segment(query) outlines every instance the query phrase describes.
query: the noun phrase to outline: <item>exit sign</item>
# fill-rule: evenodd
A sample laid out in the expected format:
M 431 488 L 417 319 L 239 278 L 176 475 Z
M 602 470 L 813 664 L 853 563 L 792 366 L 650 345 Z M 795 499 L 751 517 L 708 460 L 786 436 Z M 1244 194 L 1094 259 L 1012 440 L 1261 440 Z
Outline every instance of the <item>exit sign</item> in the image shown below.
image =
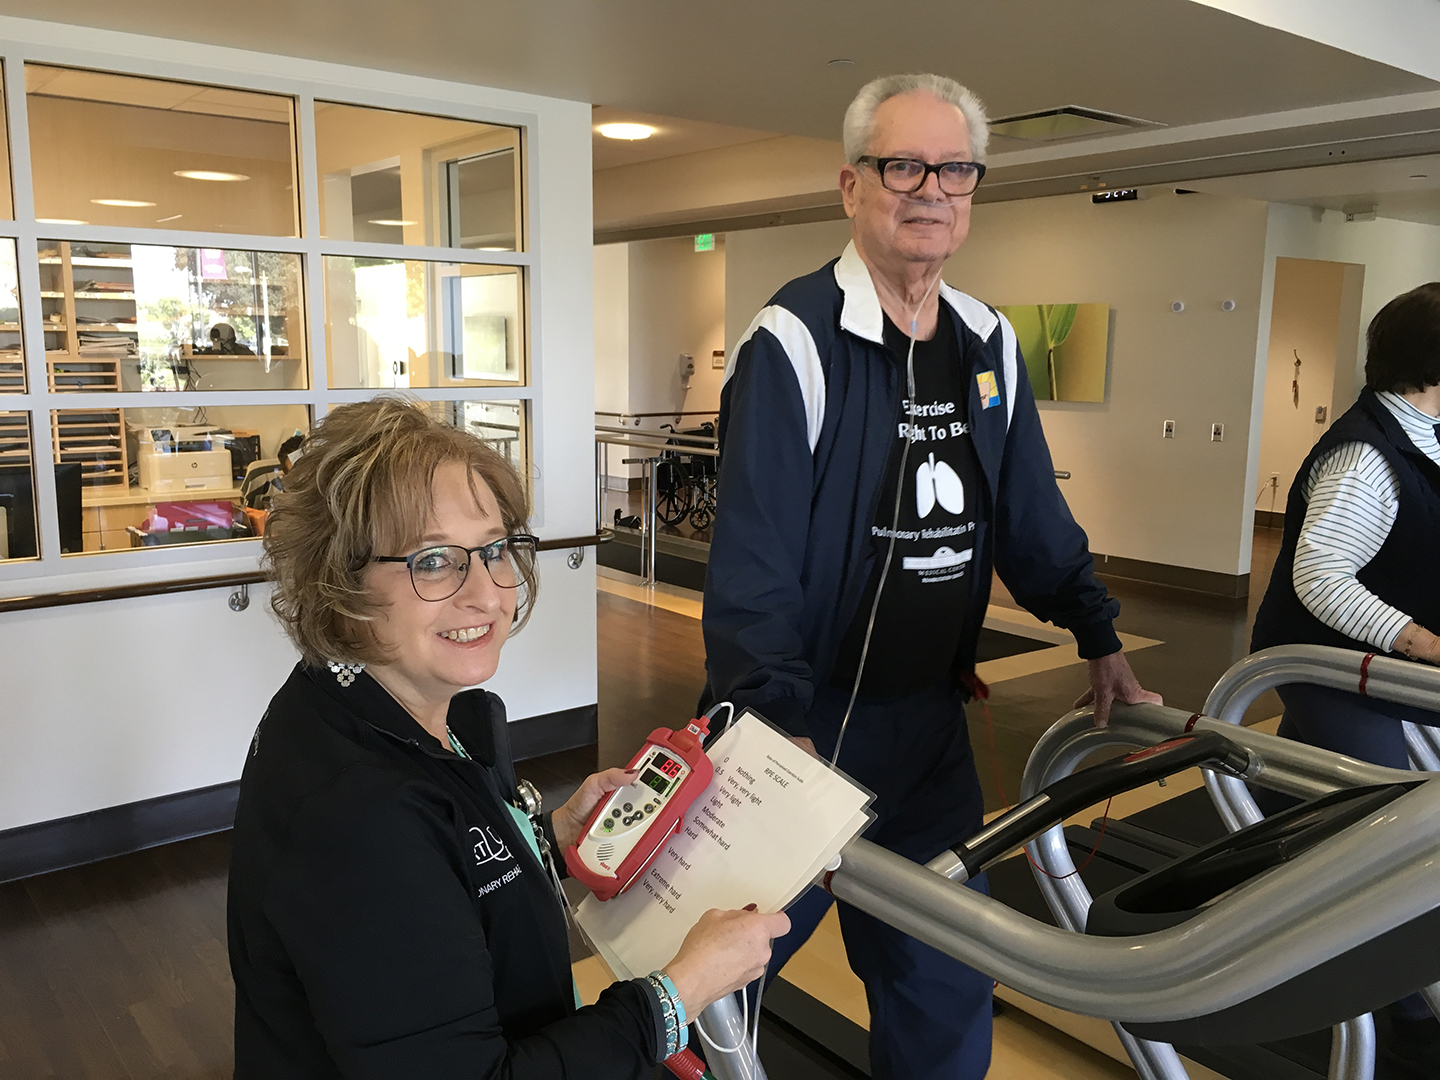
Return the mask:
M 1138 200 L 1140 196 L 1139 190 L 1134 188 L 1127 189 L 1115 189 L 1092 194 L 1092 203 L 1099 204 Z
M 711 233 L 699 234 L 694 237 L 694 252 L 704 252 L 713 251 L 715 247 L 715 235 Z

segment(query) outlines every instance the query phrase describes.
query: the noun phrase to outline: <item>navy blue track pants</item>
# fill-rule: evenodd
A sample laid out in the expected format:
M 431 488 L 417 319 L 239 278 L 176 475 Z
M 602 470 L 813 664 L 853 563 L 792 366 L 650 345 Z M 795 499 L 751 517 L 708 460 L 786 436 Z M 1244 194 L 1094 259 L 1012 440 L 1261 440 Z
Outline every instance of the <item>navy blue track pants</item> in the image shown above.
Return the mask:
M 865 838 L 921 864 L 981 828 L 983 803 L 961 695 L 941 684 L 900 698 L 857 701 L 843 740 L 839 768 L 877 795 L 873 809 L 879 814 Z M 842 902 L 839 917 L 850 965 L 865 985 L 870 1014 L 871 1075 L 877 1080 L 982 1080 L 990 1064 L 992 1025 L 992 979 Z M 811 935 L 834 900 L 817 886 L 791 906 L 792 932 L 775 943 L 767 983 Z M 818 751 L 827 759 L 832 755 L 849 694 L 830 688 L 820 690 L 808 721 Z M 970 886 L 988 891 L 983 875 Z

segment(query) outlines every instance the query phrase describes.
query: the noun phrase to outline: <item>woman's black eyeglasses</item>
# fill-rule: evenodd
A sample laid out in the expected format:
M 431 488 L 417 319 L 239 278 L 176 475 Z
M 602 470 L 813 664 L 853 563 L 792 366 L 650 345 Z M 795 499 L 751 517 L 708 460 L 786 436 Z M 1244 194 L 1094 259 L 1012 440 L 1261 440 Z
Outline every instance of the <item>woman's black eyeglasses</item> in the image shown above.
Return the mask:
M 884 187 L 896 193 L 910 194 L 922 189 L 931 173 L 935 173 L 941 193 L 953 196 L 966 196 L 975 191 L 986 170 L 985 164 L 968 161 L 953 161 L 930 164 L 916 159 L 904 158 L 882 158 L 867 155 L 856 158 L 856 163 L 870 166 L 876 170 Z
M 488 544 L 469 549 L 456 545 L 442 545 L 426 548 L 406 556 L 381 556 L 373 558 L 376 563 L 406 563 L 416 595 L 424 601 L 439 602 L 448 599 L 460 590 L 468 575 L 472 557 L 479 555 L 493 583 L 499 587 L 512 589 L 528 583 L 539 541 L 535 535 L 518 534 L 505 537 Z

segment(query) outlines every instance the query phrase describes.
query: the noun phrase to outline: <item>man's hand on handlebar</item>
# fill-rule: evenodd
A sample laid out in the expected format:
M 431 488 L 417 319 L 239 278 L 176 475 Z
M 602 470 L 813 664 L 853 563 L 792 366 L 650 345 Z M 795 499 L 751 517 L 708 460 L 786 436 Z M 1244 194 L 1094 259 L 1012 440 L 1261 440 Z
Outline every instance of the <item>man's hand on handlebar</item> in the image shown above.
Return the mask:
M 1090 687 L 1074 704 L 1075 709 L 1094 704 L 1094 725 L 1099 728 L 1107 727 L 1112 705 L 1116 703 L 1128 704 L 1149 703 L 1160 705 L 1164 703 L 1161 695 L 1142 689 L 1122 651 L 1088 661 Z

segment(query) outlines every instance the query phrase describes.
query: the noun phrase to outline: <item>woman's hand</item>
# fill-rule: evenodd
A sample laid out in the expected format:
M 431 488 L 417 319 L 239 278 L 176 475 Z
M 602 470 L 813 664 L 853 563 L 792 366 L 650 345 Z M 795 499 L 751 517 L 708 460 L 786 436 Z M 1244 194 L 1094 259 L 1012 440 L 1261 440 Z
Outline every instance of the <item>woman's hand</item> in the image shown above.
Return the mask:
M 600 802 L 612 792 L 632 782 L 639 771 L 613 768 L 589 776 L 570 799 L 552 814 L 551 822 L 553 830 L 562 850 L 577 841 L 589 816 Z
M 686 936 L 678 953 L 665 970 L 675 985 L 688 1016 L 695 1017 L 708 1005 L 762 976 L 771 955 L 771 941 L 789 932 L 791 922 L 784 913 L 762 914 L 756 912 L 751 909 L 726 911 L 715 909 L 706 912 Z
M 1440 638 L 1413 621 L 1405 625 L 1395 640 L 1393 649 L 1413 659 L 1435 665 L 1440 665 Z

